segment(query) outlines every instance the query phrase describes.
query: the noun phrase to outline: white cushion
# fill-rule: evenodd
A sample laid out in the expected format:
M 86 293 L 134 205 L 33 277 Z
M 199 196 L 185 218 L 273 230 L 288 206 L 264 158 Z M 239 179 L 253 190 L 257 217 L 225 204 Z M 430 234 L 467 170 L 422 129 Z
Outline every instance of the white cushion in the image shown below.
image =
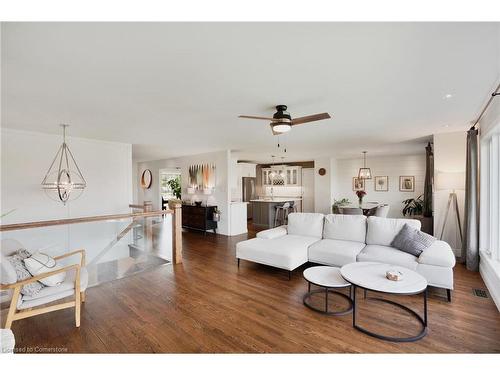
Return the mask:
M 37 252 L 30 257 L 23 260 L 26 267 L 29 272 L 34 276 L 49 272 L 55 271 L 59 269 L 63 268 L 63 266 L 57 263 L 55 259 L 44 253 Z M 67 273 L 63 272 L 38 280 L 43 284 L 47 286 L 55 286 L 61 283 L 65 280 L 66 274 Z
M 23 295 L 23 301 L 27 301 L 34 300 L 46 297 L 50 295 L 58 294 L 65 291 L 70 290 L 74 290 L 74 283 L 76 275 L 76 270 L 72 269 L 66 273 L 66 276 L 63 282 L 58 285 L 43 288 L 39 293 L 32 297 Z M 88 273 L 86 268 L 80 268 L 80 290 L 85 291 L 88 285 Z
M 423 264 L 418 264 L 416 271 L 427 279 L 428 284 L 432 286 L 449 289 L 453 289 L 453 269 L 449 267 L 445 267 Z
M 258 232 L 256 235 L 257 238 L 270 239 L 279 237 L 283 236 L 287 234 L 287 228 L 284 224 L 284 226 L 282 226 L 266 230 Z
M 7 258 L 1 253 L 0 254 L 0 283 L 3 284 L 11 284 L 17 282 L 17 276 L 16 271 L 15 269 Z
M 288 270 L 293 270 L 308 261 L 308 247 L 318 240 L 312 237 L 291 235 L 287 235 L 278 238 L 268 239 L 257 238 L 237 243 L 236 248 L 236 257 L 238 258 L 272 266 Z
M 375 245 L 390 246 L 392 242 L 404 225 L 405 223 L 414 228 L 420 230 L 421 224 L 420 220 L 408 219 L 395 219 L 370 216 L 367 220 L 367 226 L 366 245 Z
M 18 305 L 18 309 L 20 310 L 28 308 L 30 308 L 47 304 L 56 301 L 60 300 L 66 297 L 71 296 L 74 294 L 74 290 L 69 290 L 58 293 L 49 295 L 48 295 L 44 297 L 31 300 L 21 300 L 21 301 Z
M 447 243 L 443 241 L 437 240 L 430 246 L 421 253 L 418 259 L 418 263 L 437 266 L 453 268 L 456 264 L 456 260 L 453 252 L 451 248 Z
M 367 245 L 359 254 L 357 257 L 357 262 L 373 262 L 386 263 L 400 266 L 408 268 L 412 270 L 416 270 L 418 264 L 416 257 L 410 254 L 401 251 L 395 248 L 387 246 L 373 245 Z
M 319 239 L 322 238 L 323 228 L 323 223 L 324 215 L 319 213 L 292 213 L 288 215 L 288 234 L 292 235 L 314 237 Z
M 364 243 L 366 238 L 366 217 L 362 215 L 348 215 L 330 214 L 325 216 L 324 221 L 323 238 L 327 239 L 351 241 L 362 242 Z
M 324 239 L 315 243 L 309 247 L 309 261 L 317 263 L 330 265 L 339 267 L 349 263 L 356 262 L 356 257 L 366 245 L 362 242 L 347 241 L 341 240 Z

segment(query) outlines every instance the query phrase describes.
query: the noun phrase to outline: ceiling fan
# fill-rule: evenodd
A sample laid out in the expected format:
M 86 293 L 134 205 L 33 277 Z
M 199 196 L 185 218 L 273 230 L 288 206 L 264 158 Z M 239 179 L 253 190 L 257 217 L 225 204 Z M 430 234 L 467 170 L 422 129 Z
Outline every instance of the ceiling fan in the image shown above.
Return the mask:
M 277 105 L 276 108 L 277 112 L 272 117 L 251 116 L 243 115 L 237 116 L 240 118 L 254 119 L 271 121 L 270 125 L 274 136 L 290 131 L 292 126 L 331 118 L 331 116 L 327 113 L 323 113 L 311 115 L 293 119 L 287 110 L 287 105 Z

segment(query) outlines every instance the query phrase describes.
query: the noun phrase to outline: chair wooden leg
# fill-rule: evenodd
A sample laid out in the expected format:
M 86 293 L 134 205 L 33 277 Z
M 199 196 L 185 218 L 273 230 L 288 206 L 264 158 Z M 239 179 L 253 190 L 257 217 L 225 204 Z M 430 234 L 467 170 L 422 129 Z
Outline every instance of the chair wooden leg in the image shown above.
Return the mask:
M 21 287 L 16 287 L 14 290 L 11 302 L 6 320 L 5 327 L 5 329 L 10 329 L 12 324 L 15 313 L 17 309 L 17 305 L 20 293 L 20 291 Z
M 80 298 L 82 303 L 85 303 L 85 291 L 81 292 L 80 293 Z
M 78 268 L 76 272 L 75 283 L 75 321 L 76 327 L 80 327 L 80 321 L 81 303 L 80 282 L 80 269 Z

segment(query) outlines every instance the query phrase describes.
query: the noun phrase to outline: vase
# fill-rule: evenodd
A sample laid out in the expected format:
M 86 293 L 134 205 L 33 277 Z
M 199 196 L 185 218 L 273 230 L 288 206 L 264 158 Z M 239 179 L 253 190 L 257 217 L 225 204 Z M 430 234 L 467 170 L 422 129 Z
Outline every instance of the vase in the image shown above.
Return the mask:
M 360 208 L 362 205 L 363 199 L 361 196 L 358 200 Z

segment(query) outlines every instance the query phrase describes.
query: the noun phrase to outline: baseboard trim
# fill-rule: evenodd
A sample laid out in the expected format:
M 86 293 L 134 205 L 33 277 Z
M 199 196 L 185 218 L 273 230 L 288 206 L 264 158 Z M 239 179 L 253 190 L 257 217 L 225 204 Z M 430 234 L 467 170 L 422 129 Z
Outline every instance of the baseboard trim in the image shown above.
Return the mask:
M 485 284 L 497 308 L 500 313 L 500 273 L 498 273 L 493 264 L 491 259 L 489 259 L 489 256 L 485 254 L 480 256 L 480 263 L 479 270 Z

